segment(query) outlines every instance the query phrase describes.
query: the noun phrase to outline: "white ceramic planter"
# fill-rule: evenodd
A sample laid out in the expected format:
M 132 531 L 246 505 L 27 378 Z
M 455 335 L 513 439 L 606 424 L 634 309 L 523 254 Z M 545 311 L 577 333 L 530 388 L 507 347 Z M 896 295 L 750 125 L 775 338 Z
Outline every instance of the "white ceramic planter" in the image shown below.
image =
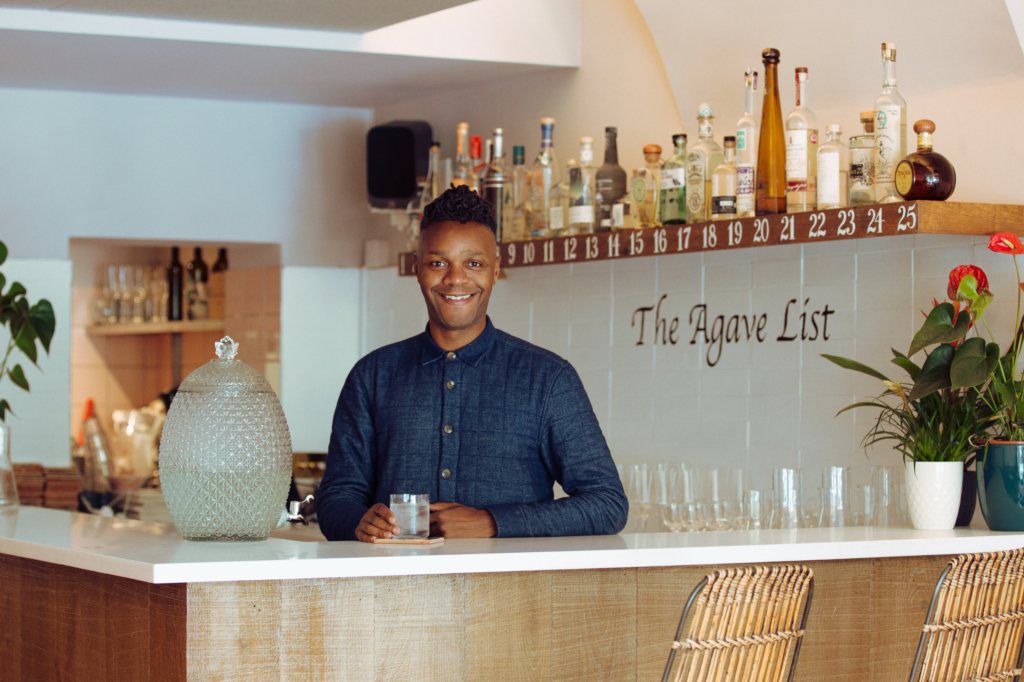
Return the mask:
M 963 462 L 905 462 L 907 494 L 913 528 L 925 530 L 948 530 L 954 527 L 959 508 L 963 475 Z

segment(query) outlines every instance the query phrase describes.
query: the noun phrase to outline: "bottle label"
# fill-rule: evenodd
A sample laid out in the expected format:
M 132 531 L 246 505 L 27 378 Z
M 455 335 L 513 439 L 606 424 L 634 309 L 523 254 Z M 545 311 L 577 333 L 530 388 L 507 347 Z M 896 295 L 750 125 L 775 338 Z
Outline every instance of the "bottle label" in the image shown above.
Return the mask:
M 902 160 L 897 166 L 895 174 L 895 180 L 896 188 L 900 195 L 905 197 L 909 194 L 913 184 L 914 174 L 911 163 L 906 160 Z
M 563 214 L 563 210 L 561 206 L 549 208 L 549 230 L 560 230 L 564 228 Z
M 699 121 L 698 130 L 699 136 L 702 138 L 708 138 L 713 137 L 713 126 L 711 122 L 707 120 Z
M 698 152 L 693 152 L 687 156 L 686 183 L 687 206 L 689 217 L 702 217 L 705 206 L 705 166 L 703 156 Z
M 733 196 L 716 196 L 712 198 L 712 214 L 718 215 L 723 214 L 728 215 L 737 213 L 737 197 Z
M 786 170 L 787 192 L 807 191 L 808 157 L 808 130 L 789 130 L 785 132 L 786 148 Z
M 624 225 L 624 213 L 626 209 L 624 203 L 617 203 L 612 207 L 611 216 L 611 226 L 613 229 L 618 228 L 622 228 Z
M 839 153 L 830 153 L 828 154 L 819 154 L 817 161 L 817 202 L 819 206 L 823 205 L 832 206 L 841 204 L 841 191 L 840 184 L 841 178 L 839 158 Z
M 873 185 L 872 148 L 853 148 L 850 154 L 850 172 L 851 192 L 856 191 L 867 191 L 873 189 Z
M 661 181 L 661 190 L 667 190 L 678 189 L 685 186 L 685 168 L 673 168 L 671 169 L 663 169 L 660 171 Z
M 754 166 L 745 165 L 737 167 L 737 212 L 749 212 L 755 210 L 755 186 L 754 182 L 755 172 Z
M 736 146 L 737 152 L 747 149 L 746 138 L 746 130 L 738 130 L 736 138 Z
M 645 200 L 647 193 L 647 188 L 645 180 L 643 177 L 634 177 L 632 183 L 632 199 L 637 203 L 641 203 Z
M 571 206 L 569 209 L 569 224 L 582 224 L 593 225 L 595 217 L 593 206 Z
M 875 186 L 892 187 L 895 167 L 904 156 L 906 135 L 905 130 L 904 111 L 899 106 L 884 106 L 876 109 L 875 116 L 876 145 L 874 149 L 874 158 Z

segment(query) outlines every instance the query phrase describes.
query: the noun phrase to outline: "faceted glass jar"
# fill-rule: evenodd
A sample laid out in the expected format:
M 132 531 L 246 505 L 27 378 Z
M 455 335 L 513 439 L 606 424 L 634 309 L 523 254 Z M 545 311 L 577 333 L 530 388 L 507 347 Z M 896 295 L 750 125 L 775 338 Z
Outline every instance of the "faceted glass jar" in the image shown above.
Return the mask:
M 288 493 L 292 469 L 292 447 L 286 419 L 274 390 L 262 375 L 235 357 L 238 346 L 230 337 L 226 337 L 216 344 L 218 357 L 194 371 L 182 382 L 167 415 L 159 452 L 159 470 L 164 499 L 177 530 L 188 541 L 258 541 L 266 539 L 279 523 Z

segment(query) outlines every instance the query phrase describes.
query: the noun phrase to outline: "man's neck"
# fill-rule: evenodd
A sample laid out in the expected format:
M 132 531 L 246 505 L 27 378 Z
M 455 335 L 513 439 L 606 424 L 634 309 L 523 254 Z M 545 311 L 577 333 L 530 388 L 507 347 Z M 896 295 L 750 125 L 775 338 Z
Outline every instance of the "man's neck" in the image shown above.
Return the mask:
M 430 335 L 434 342 L 442 349 L 446 351 L 453 351 L 458 350 L 468 345 L 478 338 L 486 328 L 486 316 L 481 322 L 465 329 L 457 330 L 450 330 L 442 328 L 431 320 L 429 324 Z

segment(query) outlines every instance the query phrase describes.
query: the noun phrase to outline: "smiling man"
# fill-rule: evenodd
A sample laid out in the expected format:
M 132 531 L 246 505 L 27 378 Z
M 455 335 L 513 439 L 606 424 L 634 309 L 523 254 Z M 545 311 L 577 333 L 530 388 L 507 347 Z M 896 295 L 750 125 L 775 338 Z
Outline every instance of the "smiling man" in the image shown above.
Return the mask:
M 613 534 L 625 526 L 628 506 L 610 453 L 579 377 L 570 364 L 554 354 L 496 329 L 487 316 L 488 298 L 500 272 L 495 223 L 490 205 L 464 185 L 448 190 L 425 208 L 415 265 L 429 320 L 423 334 L 376 350 L 359 361 L 348 376 L 335 413 L 326 471 L 317 499 L 321 530 L 329 540 L 385 540 L 400 532 L 387 505 L 391 494 L 429 494 L 431 534 L 446 537 L 508 537 Z M 553 483 L 558 481 L 569 497 L 553 500 Z

